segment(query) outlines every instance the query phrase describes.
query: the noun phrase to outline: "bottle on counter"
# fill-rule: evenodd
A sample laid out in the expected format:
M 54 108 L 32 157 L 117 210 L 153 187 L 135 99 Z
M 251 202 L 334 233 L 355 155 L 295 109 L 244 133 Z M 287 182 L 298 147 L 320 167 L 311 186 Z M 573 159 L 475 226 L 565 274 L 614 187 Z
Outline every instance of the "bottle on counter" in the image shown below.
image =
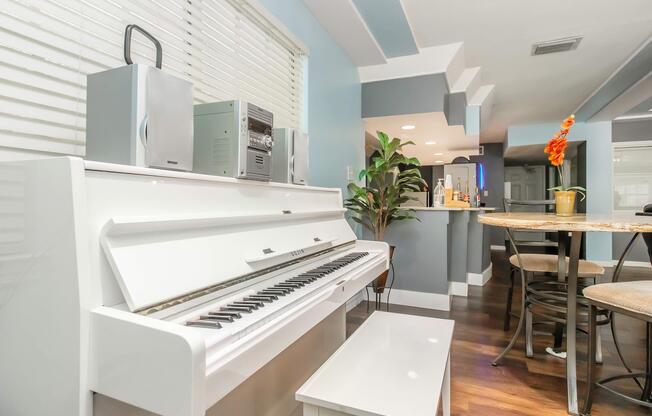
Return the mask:
M 443 178 L 439 178 L 436 186 L 433 192 L 434 206 L 436 207 L 440 207 L 444 205 L 445 195 L 445 190 L 443 184 L 442 185 Z
M 475 193 L 475 206 L 479 208 L 480 206 L 481 208 L 481 198 L 480 193 L 478 188 L 476 186 Z

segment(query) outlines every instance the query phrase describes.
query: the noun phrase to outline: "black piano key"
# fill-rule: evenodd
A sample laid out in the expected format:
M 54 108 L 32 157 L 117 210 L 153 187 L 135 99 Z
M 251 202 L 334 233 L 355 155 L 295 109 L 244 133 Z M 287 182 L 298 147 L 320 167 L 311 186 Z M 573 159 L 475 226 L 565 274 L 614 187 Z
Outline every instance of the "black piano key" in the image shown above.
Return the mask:
M 279 284 L 281 286 L 287 286 L 295 288 L 300 288 L 306 285 L 305 284 L 305 283 L 300 282 L 292 281 L 289 279 Z
M 231 317 L 224 316 L 206 315 L 202 315 L 199 320 L 205 320 L 221 322 L 232 322 L 235 320 Z
M 246 297 L 242 300 L 247 301 L 259 301 L 265 303 L 269 303 L 277 299 L 277 297 L 276 296 L 264 295 L 252 295 L 247 297 Z
M 324 273 L 303 273 L 299 275 L 296 277 L 306 278 L 310 278 L 316 280 L 326 274 Z
M 302 278 L 296 277 L 295 278 L 291 278 L 287 280 L 290 282 L 297 282 L 306 285 L 318 279 L 315 278 L 313 279 Z
M 261 291 L 258 293 L 265 295 L 265 294 L 270 295 L 281 296 L 285 296 L 288 292 L 278 289 L 266 289 Z
M 212 311 L 208 312 L 208 315 L 217 316 L 221 316 L 232 317 L 233 319 L 237 319 L 241 318 L 241 314 L 239 312 L 235 311 Z
M 285 286 L 279 283 L 279 284 L 274 285 L 273 288 L 282 290 L 286 290 L 289 294 L 289 292 L 292 292 L 296 289 L 293 287 Z
M 245 300 L 241 301 L 232 302 L 232 305 L 241 306 L 248 306 L 255 310 L 259 308 L 264 306 L 264 303 L 261 301 L 243 301 Z
M 249 313 L 255 308 L 248 306 L 241 306 L 229 304 L 225 307 L 220 307 L 220 311 L 224 312 L 231 311 Z
M 207 328 L 214 329 L 219 329 L 222 327 L 220 323 L 215 321 L 201 320 L 193 320 L 195 321 L 190 321 L 186 322 L 186 326 L 194 326 Z

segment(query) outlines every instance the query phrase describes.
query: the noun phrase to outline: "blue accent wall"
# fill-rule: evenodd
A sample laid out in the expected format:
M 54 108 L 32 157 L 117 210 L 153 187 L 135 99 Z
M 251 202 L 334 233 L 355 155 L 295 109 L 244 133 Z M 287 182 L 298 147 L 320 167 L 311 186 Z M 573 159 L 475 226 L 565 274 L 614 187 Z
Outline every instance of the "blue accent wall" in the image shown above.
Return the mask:
M 387 58 L 417 54 L 418 48 L 414 39 L 405 13 L 399 0 L 353 0 L 354 5 L 358 10 L 369 30 L 383 51 Z
M 577 123 L 571 130 L 568 136 L 569 141 L 586 141 L 587 187 L 587 214 L 610 214 L 612 205 L 612 152 L 611 137 L 612 133 L 611 122 L 597 122 L 593 123 Z M 544 124 L 517 125 L 508 127 L 507 140 L 507 147 L 511 147 L 546 143 L 559 128 L 559 123 L 546 123 Z M 607 261 L 612 259 L 612 239 L 610 233 L 591 232 L 586 235 L 586 252 L 588 260 Z
M 365 165 L 363 123 L 361 117 L 361 85 L 356 67 L 345 53 L 320 24 L 301 0 L 260 0 L 262 5 L 300 39 L 309 49 L 307 85 L 307 126 L 310 142 L 309 146 L 310 184 L 316 186 L 339 187 L 345 191 L 347 183 L 347 166 L 351 166 L 356 175 Z

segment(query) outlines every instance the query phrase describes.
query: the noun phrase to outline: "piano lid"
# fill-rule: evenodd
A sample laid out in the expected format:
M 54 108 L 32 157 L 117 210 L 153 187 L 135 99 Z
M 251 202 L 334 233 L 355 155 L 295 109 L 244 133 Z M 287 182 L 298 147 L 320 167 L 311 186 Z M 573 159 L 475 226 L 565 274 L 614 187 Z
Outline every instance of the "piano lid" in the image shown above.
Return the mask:
M 319 211 L 244 213 L 233 215 L 203 215 L 140 217 L 112 217 L 103 228 L 100 239 L 101 245 L 131 311 L 138 311 L 230 280 L 235 278 L 355 240 L 355 235 L 344 218 L 344 208 Z

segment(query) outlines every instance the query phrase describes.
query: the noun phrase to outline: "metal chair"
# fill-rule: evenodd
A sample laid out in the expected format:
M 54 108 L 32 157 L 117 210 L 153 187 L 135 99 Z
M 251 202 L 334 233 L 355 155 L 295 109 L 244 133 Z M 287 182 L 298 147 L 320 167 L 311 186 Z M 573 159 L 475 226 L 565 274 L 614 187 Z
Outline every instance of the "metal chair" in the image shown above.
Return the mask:
M 515 283 L 514 274 L 522 267 L 526 274 L 526 280 L 533 280 L 535 275 L 556 275 L 558 270 L 558 254 L 524 253 L 523 249 L 550 247 L 558 249 L 560 243 L 548 239 L 541 241 L 533 241 L 514 238 L 514 234 L 512 234 L 514 246 L 521 250 L 520 257 L 516 255 L 510 255 L 511 250 L 507 252 L 509 259 L 509 268 L 510 286 L 508 290 L 504 319 L 504 331 L 508 331 L 510 327 L 510 322 L 513 315 L 512 311 L 513 295 Z M 554 208 L 556 200 L 541 200 L 525 201 L 509 199 L 504 199 L 504 206 L 505 212 L 512 212 L 513 207 L 536 208 Z M 598 278 L 604 276 L 604 268 L 598 264 L 584 260 L 580 260 L 578 274 L 579 278 Z M 547 282 L 556 283 L 555 279 L 539 279 L 538 286 Z M 533 234 L 532 230 L 513 230 L 514 233 Z
M 623 252 L 614 270 L 612 282 L 592 286 L 584 289 L 584 295 L 589 305 L 589 323 L 588 330 L 589 340 L 587 370 L 587 391 L 584 405 L 583 414 L 589 415 L 591 410 L 594 388 L 599 387 L 631 402 L 652 408 L 651 398 L 652 386 L 652 281 L 619 282 L 620 276 L 625 259 L 641 233 L 635 233 Z M 646 365 L 645 372 L 635 374 L 627 363 L 621 351 L 615 326 L 614 313 L 620 313 L 646 322 Z M 613 338 L 617 353 L 627 373 L 602 379 L 594 382 L 595 356 L 597 337 L 597 315 L 606 313 L 611 327 Z M 611 388 L 608 384 L 614 381 L 631 377 L 641 390 L 641 395 L 639 399 L 628 396 Z M 642 233 L 651 263 L 652 263 L 652 233 Z M 644 207 L 644 212 L 652 212 L 652 203 Z M 644 384 L 639 381 L 640 377 L 644 377 Z
M 510 257 L 510 276 L 512 283 L 508 295 L 505 315 L 511 317 L 511 306 L 513 294 L 513 286 L 514 274 L 517 270 L 521 276 L 521 292 L 522 310 L 525 314 L 526 340 L 526 356 L 533 357 L 533 335 L 534 315 L 541 318 L 540 323 L 555 323 L 555 346 L 560 346 L 566 319 L 567 283 L 557 279 L 558 265 L 558 255 L 548 254 L 521 253 L 522 243 L 514 238 L 514 233 L 522 230 L 508 229 L 506 231 L 511 246 L 515 254 Z M 580 261 L 578 276 L 584 278 L 596 278 L 604 275 L 604 268 L 592 262 Z M 510 213 L 510 208 L 515 205 L 532 206 L 554 206 L 555 202 L 551 200 L 537 201 L 518 201 L 505 199 L 505 211 Z M 584 322 L 588 322 L 588 304 L 582 297 L 580 292 L 578 299 L 578 314 L 583 315 L 587 318 Z M 495 366 L 516 341 L 515 336 L 503 353 L 493 361 Z M 563 239 L 557 243 L 559 252 L 565 252 L 565 242 Z M 596 351 L 597 360 L 602 361 L 601 348 Z M 606 316 L 602 316 L 600 325 L 607 324 Z M 517 331 L 521 330 L 521 320 Z M 543 276 L 534 278 L 538 274 Z M 578 326 L 579 331 L 584 329 Z

